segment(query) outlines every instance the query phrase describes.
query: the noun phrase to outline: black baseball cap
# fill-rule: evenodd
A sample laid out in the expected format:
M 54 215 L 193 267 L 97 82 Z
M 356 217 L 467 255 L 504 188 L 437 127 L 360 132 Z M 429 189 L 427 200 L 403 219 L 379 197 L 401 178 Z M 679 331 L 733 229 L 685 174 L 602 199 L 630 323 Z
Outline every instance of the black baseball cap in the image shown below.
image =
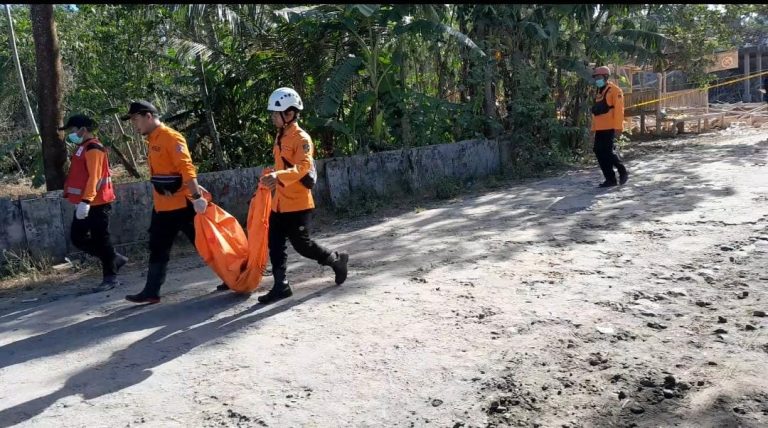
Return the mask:
M 155 113 L 159 113 L 156 107 L 147 101 L 141 100 L 130 103 L 128 114 L 122 116 L 120 120 L 126 120 L 130 119 L 131 115 L 138 113 L 144 113 L 148 112 Z
M 69 117 L 64 126 L 57 129 L 61 130 L 65 130 L 74 127 L 79 128 L 83 127 L 90 128 L 95 128 L 97 125 L 95 121 L 89 117 L 83 114 L 76 114 Z

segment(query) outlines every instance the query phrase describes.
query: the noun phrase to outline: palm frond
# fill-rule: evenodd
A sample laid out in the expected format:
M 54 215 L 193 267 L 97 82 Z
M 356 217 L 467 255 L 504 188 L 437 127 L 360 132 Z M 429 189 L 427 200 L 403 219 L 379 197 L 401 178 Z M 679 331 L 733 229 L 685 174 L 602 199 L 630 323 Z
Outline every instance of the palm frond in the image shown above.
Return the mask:
M 314 5 L 312 6 L 303 6 L 284 8 L 273 11 L 273 14 L 288 23 L 293 23 L 299 20 L 323 15 L 329 12 L 328 5 Z M 339 9 L 333 8 L 337 11 Z
M 473 51 L 484 57 L 488 55 L 470 38 L 461 32 L 447 25 L 438 22 L 434 22 L 424 19 L 419 19 L 405 25 L 398 25 L 393 32 L 398 35 L 408 33 L 415 33 L 423 35 L 445 35 L 453 37 Z
M 201 43 L 186 39 L 174 38 L 169 39 L 169 46 L 176 50 L 176 58 L 187 62 L 196 59 L 199 54 L 204 60 L 210 59 L 209 58 L 214 55 L 214 51 L 206 45 Z
M 331 117 L 335 116 L 339 109 L 342 99 L 342 95 L 346 90 L 351 80 L 354 76 L 363 66 L 363 60 L 359 57 L 350 57 L 338 64 L 332 71 L 330 76 L 323 86 L 322 95 L 319 102 L 318 113 L 320 117 Z

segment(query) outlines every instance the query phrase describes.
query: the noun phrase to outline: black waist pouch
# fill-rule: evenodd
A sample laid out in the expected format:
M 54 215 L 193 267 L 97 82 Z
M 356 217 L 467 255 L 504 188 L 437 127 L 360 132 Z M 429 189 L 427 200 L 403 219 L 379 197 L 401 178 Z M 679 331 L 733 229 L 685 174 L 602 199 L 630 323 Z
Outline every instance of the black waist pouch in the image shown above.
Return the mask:
M 602 101 L 592 106 L 591 110 L 594 115 L 600 115 L 608 113 L 612 107 L 608 105 L 605 101 Z
M 600 115 L 608 113 L 613 107 L 608 105 L 606 100 L 607 98 L 608 88 L 604 94 L 603 99 L 592 106 L 591 110 L 594 115 Z
M 171 195 L 177 192 L 181 189 L 182 185 L 182 176 L 152 176 L 150 180 L 156 192 L 166 195 Z

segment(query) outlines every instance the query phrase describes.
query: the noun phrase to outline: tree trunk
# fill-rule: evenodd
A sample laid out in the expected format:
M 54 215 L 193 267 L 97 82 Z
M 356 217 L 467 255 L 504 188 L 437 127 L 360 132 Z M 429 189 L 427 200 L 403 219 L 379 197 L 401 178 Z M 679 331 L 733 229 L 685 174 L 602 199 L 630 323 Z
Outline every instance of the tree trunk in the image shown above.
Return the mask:
M 363 144 L 361 148 L 361 153 L 365 154 L 369 154 L 370 141 L 373 141 L 375 147 L 379 147 L 380 137 L 380 128 L 375 127 L 379 111 L 379 102 L 378 85 L 379 75 L 378 71 L 379 57 L 379 48 L 377 42 L 376 34 L 372 25 L 369 30 L 369 34 L 371 42 L 371 50 L 372 54 L 369 60 L 369 69 L 374 99 L 371 110 L 370 119 L 371 126 L 373 130 L 373 138 L 369 139 L 363 139 Z
M 129 163 L 124 166 L 130 171 L 137 171 L 137 167 L 136 160 L 134 153 L 130 146 L 130 142 L 132 139 L 126 133 L 117 114 L 113 115 L 122 136 L 129 154 L 130 158 L 125 161 Z M 133 175 L 137 178 L 141 178 L 140 174 L 138 175 Z
M 48 191 L 63 189 L 66 176 L 64 169 L 67 159 L 67 152 L 65 143 L 59 134 L 58 128 L 62 123 L 62 114 L 61 105 L 62 91 L 61 84 L 62 66 L 52 4 L 31 4 L 30 13 L 36 56 L 36 65 L 38 89 L 38 109 L 41 125 L 42 150 L 46 185 Z
M 483 114 L 486 120 L 485 133 L 486 137 L 493 137 L 494 131 L 492 125 L 492 121 L 496 119 L 495 106 L 496 99 L 493 68 L 494 66 L 492 57 L 483 57 L 483 82 L 477 85 L 476 93 L 483 93 Z M 478 39 L 486 52 L 490 51 L 488 48 L 489 44 L 487 41 L 489 38 L 490 32 L 484 18 L 480 16 L 476 21 Z
M 401 122 L 401 147 L 410 147 L 411 137 L 411 132 L 409 118 L 408 107 L 407 102 L 402 101 Z M 408 72 L 408 59 L 404 47 L 404 40 L 399 40 L 399 47 L 401 55 L 400 74 L 401 89 L 403 94 L 406 94 L 408 90 L 407 80 Z
M 565 123 L 565 113 L 564 109 L 565 103 L 565 89 L 563 84 L 562 69 L 558 67 L 557 70 L 555 80 L 556 90 L 555 88 L 556 102 L 556 108 L 559 114 L 558 115 L 561 124 Z
M 435 47 L 435 71 L 437 75 L 437 88 L 436 95 L 440 100 L 444 99 L 445 91 L 445 81 L 442 64 L 441 48 L 438 43 Z
M 469 101 L 471 95 L 469 86 L 470 62 L 471 61 L 469 48 L 459 43 L 459 53 L 461 61 L 461 72 L 460 95 L 460 100 L 463 104 Z M 459 31 L 465 35 L 469 35 L 467 25 L 466 12 L 462 10 L 461 11 L 462 6 L 457 6 L 461 10 L 458 14 L 459 18 Z
M 126 157 L 119 149 L 114 141 L 110 148 L 117 156 L 120 161 L 131 175 L 136 178 L 142 178 L 141 175 L 135 167 L 131 163 Z
M 221 170 L 226 169 L 226 164 L 224 160 L 223 152 L 221 146 L 220 137 L 214 119 L 207 86 L 204 66 L 202 58 L 198 53 L 197 58 L 199 65 L 201 83 L 200 90 L 203 100 L 208 128 L 212 141 L 213 149 L 218 169 Z
M 486 136 L 493 137 L 495 132 L 492 126 L 492 122 L 497 119 L 495 104 L 496 106 L 496 86 L 494 82 L 493 64 L 492 60 L 487 59 L 484 66 L 484 114 L 487 120 L 486 131 Z

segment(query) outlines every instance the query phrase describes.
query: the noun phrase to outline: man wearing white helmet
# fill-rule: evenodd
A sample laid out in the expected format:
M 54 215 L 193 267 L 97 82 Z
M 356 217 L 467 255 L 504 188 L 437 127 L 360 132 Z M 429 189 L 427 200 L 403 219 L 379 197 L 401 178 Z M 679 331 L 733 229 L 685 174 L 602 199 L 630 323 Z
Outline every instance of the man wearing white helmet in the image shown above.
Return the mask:
M 297 123 L 299 111 L 303 110 L 303 103 L 298 93 L 290 88 L 279 88 L 273 92 L 269 98 L 267 110 L 272 112 L 271 118 L 278 131 L 273 148 L 275 170 L 261 178 L 261 183 L 273 191 L 272 210 L 269 221 L 269 234 L 268 241 L 274 284 L 271 290 L 257 299 L 261 303 L 266 304 L 293 295 L 286 276 L 287 261 L 286 240 L 290 241 L 292 246 L 300 255 L 315 260 L 322 265 L 331 267 L 334 271 L 336 284 L 342 284 L 347 276 L 348 253 L 330 251 L 312 240 L 309 235 L 310 216 L 315 206 L 311 191 L 317 177 L 313 157 L 314 148 L 311 138 Z
M 604 65 L 593 69 L 593 75 L 598 91 L 592 110 L 593 115 L 592 128 L 594 135 L 594 152 L 606 180 L 598 186 L 602 188 L 617 186 L 616 176 L 613 169 L 615 166 L 619 173 L 619 184 L 625 184 L 628 178 L 628 173 L 615 147 L 615 137 L 623 132 L 624 106 L 623 92 L 620 87 L 609 81 L 610 69 Z

